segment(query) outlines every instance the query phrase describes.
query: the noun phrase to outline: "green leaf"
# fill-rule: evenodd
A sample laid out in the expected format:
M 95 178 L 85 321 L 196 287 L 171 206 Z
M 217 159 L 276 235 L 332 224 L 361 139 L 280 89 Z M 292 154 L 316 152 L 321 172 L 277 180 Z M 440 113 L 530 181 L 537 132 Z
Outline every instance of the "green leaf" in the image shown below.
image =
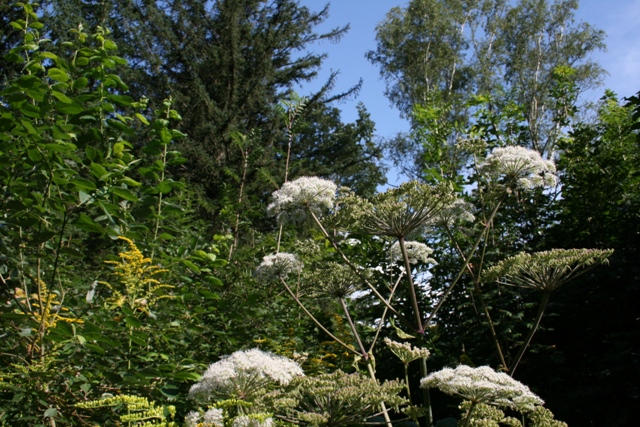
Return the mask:
M 132 192 L 127 189 L 119 187 L 112 187 L 112 192 L 119 197 L 123 199 L 128 201 L 135 202 L 138 200 L 138 197 L 132 193 Z
M 127 176 L 123 177 L 119 180 L 120 185 L 121 184 L 124 184 L 128 186 L 134 187 L 138 187 L 142 186 L 142 183 L 138 182 Z
M 85 343 L 84 346 L 85 347 L 95 352 L 101 354 L 99 355 L 104 355 L 106 352 L 103 348 L 98 345 L 90 343 Z M 84 387 L 87 384 L 83 384 Z
M 135 317 L 131 316 L 125 316 L 125 323 L 130 326 L 136 328 L 140 327 L 144 324 L 142 322 Z
M 60 92 L 53 90 L 51 91 L 51 95 L 58 99 L 61 102 L 67 104 L 72 104 L 74 101 L 70 98 L 68 97 L 64 94 Z
M 179 372 L 173 375 L 174 379 L 190 381 L 198 381 L 201 379 L 201 375 L 200 375 L 195 372 Z
M 76 89 L 81 89 L 85 88 L 88 84 L 89 81 L 88 78 L 84 77 L 80 77 L 73 82 L 73 88 Z
M 95 191 L 97 187 L 96 187 L 95 183 L 89 180 L 82 178 L 76 178 L 71 180 L 71 181 L 75 186 L 77 191 Z
M 167 180 L 160 182 L 156 187 L 159 192 L 163 194 L 165 194 L 169 193 L 172 189 L 172 182 L 168 180 Z
M 200 273 L 200 270 L 198 266 L 192 262 L 186 259 L 182 259 L 181 262 L 184 265 L 191 270 L 196 273 Z
M 100 164 L 95 162 L 90 165 L 90 169 L 93 175 L 98 178 L 102 180 L 103 180 L 108 176 L 111 174 Z
M 89 58 L 83 57 L 79 57 L 77 58 L 76 58 L 75 62 L 74 62 L 76 66 L 86 66 L 89 62 Z
M 108 94 L 107 99 L 121 106 L 125 107 L 129 107 L 134 102 L 133 98 L 127 95 L 109 95 Z
M 149 125 L 149 123 L 147 119 L 141 114 L 140 113 L 136 113 L 135 116 L 139 120 L 144 124 L 147 125 Z
M 57 414 L 57 409 L 55 408 L 48 408 L 44 413 L 44 418 L 52 418 L 56 416 Z
M 63 70 L 53 67 L 55 68 L 50 68 L 47 73 L 48 77 L 55 81 L 66 83 L 69 79 L 69 75 Z
M 57 105 L 56 107 L 58 111 L 64 114 L 74 115 L 82 113 L 85 109 L 79 102 L 71 100 L 73 101 L 70 103 L 62 103 Z
M 82 230 L 89 232 L 104 233 L 105 231 L 103 227 L 98 224 L 90 217 L 84 213 L 80 213 L 77 219 L 73 223 L 76 227 Z

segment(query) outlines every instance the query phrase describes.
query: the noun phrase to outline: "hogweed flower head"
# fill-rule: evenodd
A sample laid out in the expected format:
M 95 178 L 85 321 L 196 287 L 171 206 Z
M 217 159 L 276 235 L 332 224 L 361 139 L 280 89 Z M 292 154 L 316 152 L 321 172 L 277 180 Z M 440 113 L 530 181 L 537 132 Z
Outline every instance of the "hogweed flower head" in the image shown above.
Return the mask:
M 205 413 L 194 411 L 189 412 L 185 418 L 185 427 L 224 427 L 224 418 L 223 411 L 218 408 L 208 409 Z
M 425 263 L 438 264 L 433 258 L 429 257 L 434 251 L 425 244 L 420 242 L 410 241 L 406 241 L 405 246 L 410 264 L 415 264 L 419 262 Z M 403 256 L 399 242 L 395 242 L 390 249 L 390 258 L 395 261 L 403 261 Z
M 477 404 L 481 403 L 523 411 L 529 411 L 534 409 L 536 405 L 541 405 L 545 403 L 526 386 L 504 373 L 495 371 L 487 365 L 475 368 L 464 365 L 460 365 L 454 369 L 446 368 L 430 374 L 421 380 L 420 387 L 425 388 L 437 388 L 447 394 L 458 396 Z
M 382 403 L 395 407 L 404 404 L 407 400 L 397 395 L 403 390 L 404 386 L 400 381 L 387 381 L 382 384 L 375 380 L 358 373 L 348 374 L 341 371 L 337 371 L 332 373 L 298 379 L 293 383 L 296 387 L 291 395 L 297 400 L 297 405 L 287 414 L 287 418 L 301 425 L 333 427 L 360 424 L 377 412 Z
M 331 181 L 315 177 L 302 177 L 292 181 L 286 182 L 281 188 L 273 193 L 273 202 L 267 206 L 267 212 L 271 215 L 276 217 L 280 223 L 287 222 L 301 222 L 307 218 L 308 210 L 318 216 L 328 210 L 333 208 L 336 195 L 337 187 L 335 183 Z
M 350 267 L 334 262 L 326 262 L 322 270 L 315 273 L 312 279 L 313 287 L 315 291 L 322 295 L 327 295 L 334 298 L 345 298 L 357 291 L 360 287 L 362 280 Z M 364 269 L 361 274 L 366 276 L 369 273 Z
M 286 385 L 295 377 L 304 375 L 299 364 L 287 358 L 256 349 L 251 350 L 239 351 L 223 358 L 219 361 L 210 365 L 203 375 L 200 381 L 191 387 L 189 394 L 190 398 L 202 401 L 206 401 L 212 398 L 234 398 L 248 400 L 252 397 L 254 393 L 270 385 Z
M 480 166 L 480 170 L 489 176 L 495 178 L 504 177 L 510 182 L 514 182 L 519 188 L 528 189 L 547 186 L 555 186 L 557 183 L 556 170 L 555 165 L 552 161 L 543 159 L 539 152 L 519 146 L 497 147 L 485 160 Z
M 276 279 L 280 277 L 285 277 L 289 274 L 294 273 L 301 273 L 303 266 L 303 262 L 299 261 L 296 255 L 288 253 L 283 252 L 265 256 L 256 271 L 256 275 L 266 280 Z
M 272 427 L 275 425 L 274 420 L 271 416 L 267 416 L 262 414 L 251 414 L 249 415 L 241 415 L 234 418 L 233 422 L 232 427 Z
M 384 338 L 384 342 L 395 355 L 401 360 L 403 364 L 407 364 L 413 361 L 424 358 L 428 358 L 430 354 L 429 350 L 425 348 L 414 347 L 407 343 L 402 343 L 396 342 L 388 338 Z
M 572 279 L 599 264 L 606 264 L 614 250 L 586 249 L 554 249 L 549 251 L 545 251 L 529 254 L 523 252 L 502 261 L 487 270 L 483 276 L 483 282 L 489 282 L 503 278 L 503 283 L 516 286 L 550 292 L 553 291 Z
M 462 199 L 456 199 L 454 202 L 444 208 L 439 215 L 438 224 L 450 227 L 459 222 L 473 222 L 475 219 L 475 215 L 473 214 L 474 208 L 472 204 Z
M 360 227 L 373 234 L 398 238 L 407 236 L 421 228 L 434 224 L 442 209 L 453 201 L 453 194 L 450 186 L 444 184 L 433 186 L 415 181 L 409 181 L 396 188 L 388 190 L 373 197 L 370 202 L 363 204 L 359 217 Z

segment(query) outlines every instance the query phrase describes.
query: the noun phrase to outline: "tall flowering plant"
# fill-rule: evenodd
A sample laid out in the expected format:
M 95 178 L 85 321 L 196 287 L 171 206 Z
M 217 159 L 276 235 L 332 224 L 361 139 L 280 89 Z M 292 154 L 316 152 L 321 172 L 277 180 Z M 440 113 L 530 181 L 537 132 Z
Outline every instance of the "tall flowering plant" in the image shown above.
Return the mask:
M 386 344 L 405 366 L 405 389 L 411 401 L 408 368 L 410 363 L 418 359 L 424 383 L 422 409 L 413 404 L 404 410 L 411 419 L 423 414 L 428 425 L 433 424 L 429 391 L 444 374 L 430 376 L 427 369 L 426 339 L 439 311 L 465 273 L 473 279 L 472 297 L 477 297 L 501 362 L 501 370 L 512 374 L 518 364 L 508 365 L 488 305 L 483 299 L 480 284 L 493 224 L 502 205 L 513 194 L 521 195 L 539 188 L 548 188 L 557 185 L 554 162 L 542 158 L 539 153 L 522 147 L 497 148 L 476 163 L 477 193 L 483 195 L 478 206 L 472 204 L 445 182 L 433 185 L 410 181 L 366 200 L 324 179 L 304 177 L 288 182 L 273 194 L 273 200 L 266 210 L 280 222 L 299 223 L 308 219 L 317 227 L 331 251 L 319 272 L 305 273 L 306 269 L 294 254 L 266 255 L 256 274 L 265 280 L 280 282 L 292 298 L 317 326 L 359 361 L 364 362 L 372 379 L 376 377 L 374 349 L 380 335 L 386 325 L 391 325 L 401 340 L 414 340 L 418 346 L 386 340 Z M 442 230 L 450 239 L 462 262 L 457 272 L 451 272 L 449 285 L 439 293 L 429 293 L 434 302 L 430 307 L 420 297 L 430 291 L 426 283 L 415 279 L 416 271 L 426 271 L 438 262 L 432 249 L 421 241 L 436 229 Z M 352 339 L 339 339 L 327 325 L 323 325 L 305 302 L 303 295 L 295 291 L 290 283 L 294 276 L 297 281 L 311 280 L 307 288 L 313 290 L 309 295 L 321 295 L 335 300 L 350 327 Z M 353 231 L 383 240 L 388 251 L 388 265 L 370 265 L 352 260 L 347 249 L 359 243 L 349 237 Z M 354 318 L 350 306 L 360 294 L 376 298 L 384 313 L 370 327 L 375 331 L 368 340 L 363 336 L 361 322 Z M 491 412 L 490 406 L 501 406 L 496 400 L 471 397 L 464 424 L 471 425 L 474 411 L 485 414 Z M 472 223 L 474 235 L 471 246 L 462 246 L 456 239 L 455 228 Z M 404 282 L 412 317 L 408 318 L 397 306 L 398 289 Z M 381 272 L 387 274 L 393 270 L 400 273 L 383 288 L 377 283 Z M 462 367 L 447 373 L 462 382 L 469 382 L 469 372 Z M 492 378 L 496 384 L 510 376 L 504 373 L 489 375 L 488 368 L 472 372 Z M 542 405 L 542 400 L 529 396 L 532 407 Z M 390 422 L 386 409 L 382 403 L 382 412 Z M 525 350 L 530 343 L 528 339 L 523 346 Z

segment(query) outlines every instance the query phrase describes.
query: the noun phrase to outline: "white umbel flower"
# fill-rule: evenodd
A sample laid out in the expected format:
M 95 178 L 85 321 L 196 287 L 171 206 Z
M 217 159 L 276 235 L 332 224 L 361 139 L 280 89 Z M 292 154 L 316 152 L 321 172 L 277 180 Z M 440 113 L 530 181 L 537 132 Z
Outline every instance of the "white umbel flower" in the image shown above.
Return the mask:
M 500 373 L 487 366 L 474 368 L 464 365 L 460 365 L 454 369 L 446 368 L 431 374 L 421 380 L 420 387 L 425 388 L 437 388 L 447 394 L 459 396 L 474 403 L 481 403 L 520 410 L 533 410 L 536 405 L 541 405 L 545 403 L 526 386 L 504 373 Z
M 295 377 L 304 375 L 300 365 L 287 358 L 279 356 L 257 349 L 238 351 L 210 365 L 203 375 L 200 381 L 191 387 L 189 396 L 194 399 L 205 401 L 213 397 L 230 398 L 241 398 L 246 399 L 255 391 L 270 384 L 286 385 Z
M 235 418 L 233 422 L 233 427 L 274 427 L 274 421 L 272 417 L 268 417 L 263 419 L 258 418 L 244 415 L 242 415 Z
M 472 204 L 462 199 L 457 199 L 441 211 L 439 218 L 439 224 L 450 227 L 457 223 L 472 222 L 476 219 L 473 214 L 474 208 Z
M 288 253 L 283 252 L 265 256 L 256 271 L 256 275 L 267 280 L 285 276 L 292 273 L 298 273 L 302 271 L 303 263 L 299 261 L 296 255 Z
M 214 408 L 208 410 L 203 414 L 200 412 L 192 411 L 187 414 L 185 418 L 185 427 L 223 427 L 224 425 L 223 411 L 220 409 Z
M 503 176 L 509 180 L 514 181 L 518 187 L 525 189 L 529 189 L 537 187 L 554 186 L 557 184 L 556 170 L 553 162 L 542 158 L 539 152 L 519 146 L 497 147 L 485 160 L 480 166 L 480 170 L 491 177 L 497 178 Z
M 293 181 L 287 182 L 278 190 L 273 193 L 273 202 L 267 206 L 267 212 L 271 215 L 277 217 L 279 222 L 300 222 L 306 218 L 308 209 L 316 215 L 320 215 L 325 211 L 334 207 L 334 202 L 336 195 L 337 187 L 335 183 L 331 181 L 315 177 L 302 177 Z
M 437 264 L 437 262 L 429 256 L 435 251 L 423 243 L 412 241 L 405 242 L 405 246 L 410 263 L 415 264 L 419 262 L 426 263 Z M 402 261 L 404 258 L 398 241 L 391 246 L 389 254 L 391 259 L 395 261 Z

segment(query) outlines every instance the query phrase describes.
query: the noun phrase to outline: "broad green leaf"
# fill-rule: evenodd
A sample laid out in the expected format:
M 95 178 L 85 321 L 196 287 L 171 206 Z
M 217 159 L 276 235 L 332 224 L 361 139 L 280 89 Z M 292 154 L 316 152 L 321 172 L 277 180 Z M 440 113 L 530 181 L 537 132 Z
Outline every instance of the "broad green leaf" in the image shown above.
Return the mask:
M 142 186 L 142 183 L 138 182 L 127 176 L 125 176 L 119 180 L 119 183 L 124 184 L 125 184 L 128 186 L 134 187 L 138 187 Z
M 135 100 L 131 97 L 127 95 L 109 95 L 108 94 L 107 99 L 121 106 L 127 107 L 131 105 L 134 101 Z
M 54 67 L 49 69 L 47 73 L 48 77 L 55 81 L 61 82 L 64 83 L 68 81 L 69 80 L 69 76 L 65 71 Z
M 135 202 L 138 200 L 138 197 L 132 193 L 132 192 L 127 189 L 119 187 L 112 187 L 112 192 L 119 197 L 123 199 L 128 201 Z
M 61 102 L 67 104 L 72 104 L 73 102 L 73 100 L 62 93 L 57 91 L 52 90 L 51 93 L 51 95 L 58 99 Z
M 83 178 L 76 178 L 71 180 L 71 184 L 72 182 L 76 188 L 77 191 L 95 191 L 97 187 L 96 186 L 94 182 Z
M 85 88 L 88 84 L 88 79 L 85 77 L 80 77 L 73 82 L 73 88 L 76 89 L 81 89 Z
M 77 219 L 73 223 L 76 227 L 89 232 L 104 233 L 105 231 L 103 227 L 98 224 L 91 218 L 87 215 L 83 213 L 80 213 Z
M 98 178 L 104 180 L 107 176 L 111 175 L 110 174 L 101 164 L 93 162 L 94 163 L 91 163 L 90 169 L 93 175 Z
M 82 105 L 76 101 L 71 100 L 73 101 L 70 103 L 61 103 L 56 106 L 57 110 L 60 112 L 64 114 L 74 115 L 82 113 L 85 109 Z
M 160 182 L 156 187 L 159 192 L 163 194 L 165 194 L 169 193 L 172 189 L 172 182 L 168 180 L 167 180 Z
M 140 113 L 136 113 L 135 116 L 137 118 L 143 123 L 146 125 L 149 125 L 149 123 L 147 119 L 141 114 Z
M 180 262 L 184 265 L 191 270 L 196 273 L 200 273 L 200 270 L 198 266 L 192 262 L 186 259 L 181 259 Z

